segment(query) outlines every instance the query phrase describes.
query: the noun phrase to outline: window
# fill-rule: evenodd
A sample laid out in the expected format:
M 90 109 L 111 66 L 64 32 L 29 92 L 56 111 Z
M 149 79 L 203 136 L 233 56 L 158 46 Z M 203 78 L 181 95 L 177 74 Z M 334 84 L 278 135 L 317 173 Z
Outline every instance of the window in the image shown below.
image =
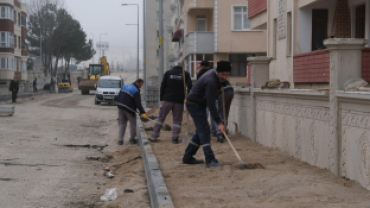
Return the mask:
M 18 13 L 18 25 L 21 25 L 21 22 L 20 24 L 21 20 L 20 13 Z
M 248 64 L 247 59 L 248 57 L 252 57 L 255 55 L 241 54 L 230 54 L 229 57 L 230 62 L 232 66 L 232 68 L 230 76 L 233 77 L 246 77 L 247 75 L 247 68 Z
M 13 58 L 1 57 L 0 58 L 0 69 L 7 70 L 14 70 L 14 69 L 15 63 L 14 65 L 14 60 Z
M 287 56 L 291 56 L 292 54 L 292 14 L 293 13 L 289 12 L 287 14 Z
M 14 11 L 11 7 L 7 6 L 0 6 L 0 18 L 5 19 L 9 19 L 14 21 Z
M 365 38 L 365 5 L 361 5 L 356 7 L 356 38 Z
M 207 31 L 206 16 L 207 15 L 197 15 L 197 31 L 203 32 Z
M 26 27 L 26 16 L 22 15 L 21 18 L 21 24 L 22 26 Z
M 323 42 L 327 37 L 328 16 L 328 10 L 313 10 L 312 15 L 312 51 L 325 48 L 324 47 Z
M 197 72 L 200 66 L 200 63 L 204 60 L 206 60 L 210 62 L 210 67 L 213 68 L 214 66 L 214 61 L 213 54 L 194 54 L 189 56 L 190 66 L 190 73 L 192 78 L 196 78 Z
M 12 33 L 8 32 L 0 32 L 0 47 L 3 47 L 14 48 L 14 35 Z
M 18 49 L 22 48 L 21 47 L 21 40 L 19 36 L 18 37 Z
M 249 30 L 250 28 L 250 21 L 248 18 L 247 6 L 233 6 L 232 9 L 232 30 Z

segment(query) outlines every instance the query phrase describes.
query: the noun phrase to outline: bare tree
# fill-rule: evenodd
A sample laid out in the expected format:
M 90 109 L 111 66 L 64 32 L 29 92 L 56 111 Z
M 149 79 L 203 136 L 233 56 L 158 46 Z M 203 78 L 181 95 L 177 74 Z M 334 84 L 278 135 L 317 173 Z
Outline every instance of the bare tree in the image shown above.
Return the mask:
M 44 68 L 44 72 L 45 76 L 52 71 L 52 63 L 53 53 L 55 45 L 52 37 L 55 30 L 57 26 L 57 10 L 64 7 L 64 0 L 27 0 L 29 18 L 28 25 L 28 40 L 31 47 L 30 52 L 41 57 L 41 61 Z

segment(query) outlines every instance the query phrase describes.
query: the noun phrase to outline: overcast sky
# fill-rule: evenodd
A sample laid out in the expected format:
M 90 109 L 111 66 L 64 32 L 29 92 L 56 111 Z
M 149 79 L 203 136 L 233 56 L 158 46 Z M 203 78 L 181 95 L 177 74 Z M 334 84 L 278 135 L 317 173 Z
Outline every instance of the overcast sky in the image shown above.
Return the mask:
M 100 34 L 104 33 L 108 33 L 108 35 L 101 35 L 101 42 L 109 42 L 110 49 L 104 53 L 106 54 L 108 62 L 121 62 L 126 60 L 130 56 L 136 57 L 137 39 L 137 26 L 127 26 L 126 24 L 137 24 L 137 6 L 120 6 L 124 3 L 131 4 L 139 4 L 140 44 L 140 60 L 142 60 L 142 51 L 143 39 L 142 33 L 143 19 L 142 15 L 143 13 L 142 0 L 64 0 L 64 6 L 75 19 L 79 21 L 89 40 L 94 38 L 94 48 L 96 47 L 96 43 L 99 42 Z M 99 54 L 99 50 L 96 49 L 97 52 L 94 58 L 96 63 L 98 62 Z M 85 66 L 89 64 L 89 62 L 82 62 Z

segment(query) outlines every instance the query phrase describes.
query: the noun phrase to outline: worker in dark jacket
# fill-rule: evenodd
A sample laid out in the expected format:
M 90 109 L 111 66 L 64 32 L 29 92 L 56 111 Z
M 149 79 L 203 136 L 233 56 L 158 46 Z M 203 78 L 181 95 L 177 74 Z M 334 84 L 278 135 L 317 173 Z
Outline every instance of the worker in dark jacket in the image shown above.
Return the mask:
M 229 62 L 225 61 L 221 61 L 217 63 L 217 70 L 213 69 L 207 72 L 196 82 L 187 98 L 186 106 L 193 119 L 196 128 L 196 132 L 185 151 L 183 159 L 183 163 L 188 164 L 196 164 L 203 163 L 203 160 L 199 160 L 193 157 L 197 152 L 200 146 L 202 146 L 206 162 L 206 167 L 216 167 L 222 165 L 217 160 L 211 148 L 210 141 L 210 127 L 207 119 L 206 108 L 208 107 L 212 116 L 216 122 L 218 130 L 222 133 L 226 130 L 223 123 L 217 112 L 216 101 L 218 97 L 219 91 L 224 84 L 231 71 L 231 66 Z
M 200 65 L 201 66 L 198 72 L 197 73 L 197 80 L 199 80 L 201 76 L 207 72 L 209 69 L 210 71 L 210 65 L 209 61 L 205 60 L 203 60 Z
M 119 95 L 117 105 L 119 113 L 119 129 L 118 144 L 123 146 L 123 142 L 128 120 L 130 123 L 130 141 L 129 139 L 130 144 L 135 144 L 136 142 L 135 138 L 136 134 L 136 109 L 139 109 L 142 118 L 146 119 L 146 113 L 141 103 L 140 89 L 144 82 L 142 79 L 138 79 L 133 83 L 125 85 L 122 87 Z
M 33 85 L 33 92 L 36 93 L 37 93 L 37 78 L 34 78 Z
M 226 118 L 224 118 L 223 109 L 222 91 L 220 90 L 218 97 L 217 106 L 218 110 L 218 114 L 223 122 L 223 123 L 227 125 L 227 122 L 229 115 L 231 104 L 234 97 L 234 90 L 231 84 L 226 79 L 226 85 L 224 88 L 225 109 L 225 114 Z M 212 132 L 215 132 L 217 138 L 217 142 L 223 143 L 224 137 L 222 133 L 218 131 L 217 126 L 217 124 L 213 118 L 211 116 L 212 126 Z
M 13 92 L 12 93 L 12 102 L 16 102 L 17 96 L 18 90 L 19 92 L 19 86 L 18 79 L 15 75 L 14 78 L 14 80 L 12 80 L 9 87 L 9 91 Z
M 173 124 L 172 141 L 174 144 L 178 144 L 178 138 L 181 131 L 181 127 L 182 123 L 184 107 L 185 95 L 184 83 L 183 72 L 183 68 L 179 66 L 175 66 L 175 67 L 165 73 L 163 80 L 161 84 L 160 93 L 160 98 L 161 104 L 159 113 L 159 117 L 156 120 L 152 135 L 148 139 L 152 141 L 156 141 L 159 136 L 160 130 L 169 112 L 172 111 L 173 119 Z M 187 86 L 188 93 L 192 87 L 192 83 L 189 72 L 185 72 L 185 82 Z

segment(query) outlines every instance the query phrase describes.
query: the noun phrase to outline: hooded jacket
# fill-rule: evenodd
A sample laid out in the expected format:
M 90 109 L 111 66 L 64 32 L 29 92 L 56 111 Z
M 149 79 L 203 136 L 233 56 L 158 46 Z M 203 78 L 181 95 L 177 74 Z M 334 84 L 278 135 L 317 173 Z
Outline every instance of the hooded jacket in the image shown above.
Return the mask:
M 160 100 L 170 102 L 183 104 L 184 102 L 185 97 L 184 86 L 183 73 L 183 69 L 180 67 L 174 67 L 166 72 L 162 81 L 160 91 Z M 189 93 L 192 87 L 192 83 L 189 72 L 185 72 L 185 82 L 187 86 L 188 90 L 188 94 Z

